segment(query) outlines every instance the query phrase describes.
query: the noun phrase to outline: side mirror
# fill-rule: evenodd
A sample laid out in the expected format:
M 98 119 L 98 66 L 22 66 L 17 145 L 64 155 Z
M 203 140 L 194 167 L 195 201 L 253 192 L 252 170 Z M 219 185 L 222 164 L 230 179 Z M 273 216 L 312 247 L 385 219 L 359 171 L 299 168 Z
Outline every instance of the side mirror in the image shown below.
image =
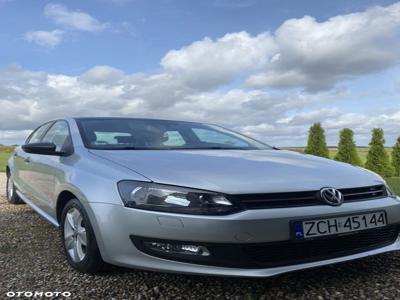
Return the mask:
M 65 154 L 62 152 L 57 152 L 56 149 L 56 145 L 53 143 L 30 143 L 32 144 L 28 144 L 22 145 L 22 147 L 23 151 L 34 154 L 49 155 L 63 156 Z

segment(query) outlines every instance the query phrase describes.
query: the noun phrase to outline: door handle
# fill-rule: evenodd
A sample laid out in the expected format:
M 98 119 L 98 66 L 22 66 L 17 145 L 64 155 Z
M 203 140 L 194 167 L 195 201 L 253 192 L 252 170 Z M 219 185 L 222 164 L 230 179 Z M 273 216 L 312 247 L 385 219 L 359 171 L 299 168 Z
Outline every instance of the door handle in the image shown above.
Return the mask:
M 27 157 L 23 160 L 27 163 L 30 163 L 30 159 L 31 158 Z

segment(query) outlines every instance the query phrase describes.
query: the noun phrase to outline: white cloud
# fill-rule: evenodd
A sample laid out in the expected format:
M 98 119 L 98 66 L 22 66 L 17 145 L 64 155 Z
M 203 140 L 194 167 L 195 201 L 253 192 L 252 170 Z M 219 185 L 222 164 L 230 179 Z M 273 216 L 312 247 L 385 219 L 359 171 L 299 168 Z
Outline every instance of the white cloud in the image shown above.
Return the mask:
M 68 28 L 81 31 L 94 32 L 101 31 L 108 27 L 108 23 L 102 23 L 92 16 L 86 13 L 79 10 L 70 10 L 65 6 L 61 4 L 56 3 L 46 4 L 44 11 L 45 16 L 51 19 L 58 25 Z
M 377 6 L 363 12 L 333 17 L 323 22 L 317 22 L 314 17 L 306 16 L 300 19 L 290 19 L 283 23 L 273 35 L 278 48 L 277 59 L 265 67 L 265 71 L 251 76 L 248 80 L 248 84 L 253 87 L 272 87 L 276 88 L 303 87 L 309 90 L 318 90 L 331 88 L 340 80 L 352 78 L 359 75 L 375 72 L 391 66 L 400 60 L 400 2 L 385 7 Z
M 277 124 L 300 125 L 308 125 L 317 122 L 321 122 L 321 120 L 324 120 L 331 117 L 335 117 L 340 114 L 340 110 L 337 108 L 322 108 L 322 109 L 305 112 L 300 112 L 295 115 L 287 117 L 277 120 Z
M 169 73 L 150 74 L 126 74 L 117 69 L 105 66 L 95 67 L 79 76 L 70 76 L 28 71 L 15 65 L 0 69 L 0 124 L 0 142 L 7 140 L 1 136 L 7 132 L 15 132 L 15 138 L 11 143 L 22 142 L 21 134 L 47 120 L 65 116 L 133 116 L 191 120 L 221 124 L 279 146 L 305 144 L 308 127 L 311 123 L 321 121 L 326 129 L 329 144 L 336 144 L 338 131 L 344 127 L 349 127 L 355 130 L 359 139 L 365 144 L 368 142 L 370 131 L 373 127 L 384 127 L 390 144 L 398 134 L 398 125 L 400 121 L 400 110 L 396 108 L 379 112 L 347 113 L 337 108 L 312 108 L 331 101 L 342 95 L 341 91 L 320 92 L 311 94 L 303 92 L 273 93 L 260 90 L 246 90 L 237 88 L 225 91 L 218 90 L 210 91 L 201 91 L 188 87 Z M 8 134 L 7 141 L 11 141 Z
M 207 38 L 176 50 L 169 51 L 162 60 L 161 64 L 167 71 L 179 74 L 189 85 L 197 87 L 211 87 L 230 82 L 235 78 L 248 76 L 247 85 L 253 88 L 304 88 L 310 91 L 326 90 L 332 88 L 337 82 L 358 76 L 373 73 L 397 64 L 400 60 L 400 2 L 385 7 L 377 6 L 362 12 L 336 16 L 325 21 L 319 22 L 313 17 L 308 16 L 298 19 L 290 19 L 285 22 L 273 33 L 265 32 L 255 36 L 245 32 L 230 33 L 219 39 L 214 40 Z
M 208 87 L 213 87 L 228 83 L 235 78 L 248 72 L 261 69 L 268 61 L 270 54 L 276 52 L 271 36 L 267 33 L 263 33 L 256 36 L 252 36 L 246 32 L 239 32 L 237 33 L 227 34 L 221 38 L 214 41 L 209 38 L 197 41 L 186 47 L 176 50 L 172 50 L 167 53 L 162 60 L 161 63 L 165 70 L 178 76 L 190 86 L 203 88 Z
M 135 115 L 156 116 L 168 118 L 182 118 L 233 124 L 240 126 L 250 123 L 255 123 L 263 121 L 273 121 L 290 109 L 302 108 L 317 98 L 310 97 L 307 101 L 301 101 L 302 95 L 291 95 L 277 96 L 261 91 L 249 91 L 237 89 L 226 92 L 217 91 L 207 92 L 201 92 L 188 88 L 178 80 L 168 74 L 157 74 L 153 75 L 139 74 L 125 74 L 117 69 L 104 66 L 95 67 L 80 76 L 69 76 L 27 71 L 17 66 L 10 66 L 0 70 L 0 105 L 5 108 L 0 113 L 0 130 L 28 129 L 46 119 L 66 115 L 102 115 L 106 114 L 121 115 Z M 267 107 L 270 113 L 264 112 Z
M 116 83 L 123 78 L 124 73 L 120 70 L 112 67 L 106 66 L 97 66 L 89 70 L 80 76 L 79 79 L 87 83 L 96 85 L 97 84 L 111 84 Z
M 80 30 L 78 31 L 96 32 L 101 31 L 108 27 L 108 23 L 101 23 L 96 19 L 90 15 L 81 11 L 77 10 L 76 11 L 70 10 L 64 5 L 55 3 L 45 5 L 44 14 L 58 25 L 62 26 L 67 29 Z M 55 29 L 57 30 L 47 31 L 43 30 L 26 32 L 24 37 L 27 41 L 38 44 L 38 45 L 51 48 L 57 46 L 62 41 L 62 37 L 65 32 L 63 30 Z M 128 24 L 123 23 L 125 27 Z
M 25 39 L 30 42 L 35 43 L 41 46 L 48 47 L 54 47 L 60 43 L 62 39 L 62 36 L 64 32 L 60 30 L 46 31 L 40 30 L 38 31 L 28 31 L 25 35 Z

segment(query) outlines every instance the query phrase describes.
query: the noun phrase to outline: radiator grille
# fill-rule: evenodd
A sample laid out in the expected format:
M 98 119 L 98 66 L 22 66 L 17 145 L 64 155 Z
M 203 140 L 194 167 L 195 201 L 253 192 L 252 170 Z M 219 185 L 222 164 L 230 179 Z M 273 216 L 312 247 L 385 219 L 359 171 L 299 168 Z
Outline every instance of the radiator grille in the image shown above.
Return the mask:
M 276 208 L 283 207 L 309 206 L 310 205 L 326 205 L 320 198 L 320 191 L 303 191 L 301 192 L 289 192 L 277 193 L 255 194 L 245 194 L 232 196 L 232 198 L 241 203 L 245 208 L 250 209 Z M 386 187 L 383 185 L 373 185 L 375 186 L 360 187 L 343 189 L 339 189 L 344 196 L 344 202 L 362 201 L 386 197 L 387 195 Z

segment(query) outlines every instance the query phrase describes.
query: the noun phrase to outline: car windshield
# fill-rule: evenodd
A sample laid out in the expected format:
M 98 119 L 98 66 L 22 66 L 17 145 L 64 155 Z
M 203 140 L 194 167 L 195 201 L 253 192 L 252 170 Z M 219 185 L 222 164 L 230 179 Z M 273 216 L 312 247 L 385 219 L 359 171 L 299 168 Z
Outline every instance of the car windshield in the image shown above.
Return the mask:
M 247 137 L 218 126 L 191 122 L 160 120 L 142 119 L 102 118 L 78 118 L 77 123 L 83 140 L 86 147 L 91 149 L 112 150 L 166 150 L 189 149 L 234 149 L 249 150 L 272 149 L 267 145 Z

